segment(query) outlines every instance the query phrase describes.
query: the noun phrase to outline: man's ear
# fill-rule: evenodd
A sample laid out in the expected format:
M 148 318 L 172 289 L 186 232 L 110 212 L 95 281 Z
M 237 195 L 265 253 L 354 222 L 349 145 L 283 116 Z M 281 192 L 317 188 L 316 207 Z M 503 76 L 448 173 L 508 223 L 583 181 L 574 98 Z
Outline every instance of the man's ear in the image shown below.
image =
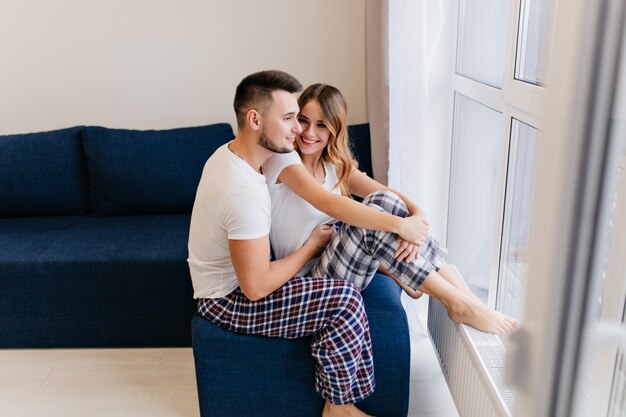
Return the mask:
M 261 117 L 260 113 L 256 110 L 254 109 L 250 109 L 246 114 L 246 118 L 248 125 L 253 131 L 257 131 L 260 130 L 261 126 Z

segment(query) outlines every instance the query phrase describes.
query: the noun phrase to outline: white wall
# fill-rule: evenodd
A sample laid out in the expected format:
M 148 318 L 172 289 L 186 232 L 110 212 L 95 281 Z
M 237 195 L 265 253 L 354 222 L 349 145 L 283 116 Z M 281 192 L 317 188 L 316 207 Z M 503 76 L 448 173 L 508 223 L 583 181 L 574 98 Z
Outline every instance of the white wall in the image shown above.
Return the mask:
M 123 128 L 156 129 L 198 125 L 224 121 L 235 125 L 232 101 L 236 85 L 247 74 L 264 69 L 282 69 L 296 76 L 305 86 L 314 82 L 334 84 L 344 92 L 350 107 L 349 123 L 366 123 L 365 95 L 365 4 L 363 0 L 269 0 L 265 1 L 237 0 L 220 1 L 214 0 L 0 0 L 0 134 L 40 131 L 79 125 L 98 125 Z

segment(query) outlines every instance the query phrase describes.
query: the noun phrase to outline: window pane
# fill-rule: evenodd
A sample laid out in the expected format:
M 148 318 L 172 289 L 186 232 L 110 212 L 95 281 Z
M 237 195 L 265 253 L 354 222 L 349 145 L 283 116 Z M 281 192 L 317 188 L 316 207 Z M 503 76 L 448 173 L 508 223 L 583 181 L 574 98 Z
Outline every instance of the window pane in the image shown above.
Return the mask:
M 544 55 L 546 46 L 546 34 L 548 27 L 548 19 L 550 2 L 546 0 L 522 0 L 520 6 L 520 18 L 518 29 L 515 76 L 517 79 L 540 85 L 545 84 L 546 70 L 546 64 Z
M 621 305 L 621 315 L 622 323 L 626 323 L 626 303 L 625 299 L 626 279 L 626 260 L 624 256 L 626 249 L 626 44 L 623 44 L 620 71 L 618 78 L 615 109 L 612 120 L 611 133 L 619 148 L 618 167 L 615 176 L 615 185 L 611 195 L 611 209 L 612 213 L 606 226 L 609 231 L 607 238 L 605 254 L 606 258 L 603 266 L 602 273 L 606 289 L 604 298 L 601 300 L 608 310 Z M 618 353 L 615 364 L 612 387 L 609 402 L 609 417 L 626 417 L 626 352 L 623 348 Z M 621 283 L 621 292 L 620 286 L 613 284 L 616 280 Z M 613 320 L 617 317 L 608 317 Z
M 456 71 L 460 74 L 478 81 L 500 88 L 502 87 L 503 77 L 506 59 L 506 47 L 508 19 L 509 1 L 495 0 L 460 0 L 459 33 L 457 55 L 457 64 Z
M 618 354 L 618 355 L 615 365 L 614 376 L 613 376 L 611 396 L 609 402 L 609 406 L 608 417 L 626 417 L 626 362 L 623 351 Z
M 603 307 L 603 319 L 613 321 L 621 317 L 622 323 L 626 323 L 626 303 L 624 299 L 626 284 L 626 261 L 624 254 L 626 247 L 626 120 L 625 114 L 612 119 L 612 133 L 620 148 L 618 169 L 613 173 L 613 187 L 609 194 L 611 211 L 607 222 L 603 226 L 607 231 L 606 240 L 600 243 L 602 247 L 602 261 L 601 278 L 605 287 L 604 294 L 597 302 Z M 623 349 L 618 351 L 613 370 L 613 375 L 607 415 L 611 417 L 626 417 L 626 353 Z M 620 92 L 621 100 L 626 101 L 626 78 Z M 620 317 L 616 317 L 614 311 L 619 308 Z M 622 111 L 626 114 L 626 107 Z
M 497 309 L 519 320 L 523 317 L 524 298 L 526 293 L 528 250 L 536 166 L 536 158 L 539 135 L 538 130 L 513 118 L 512 122 L 506 188 L 502 242 L 498 286 Z
M 502 114 L 457 93 L 455 97 L 455 105 L 450 198 L 449 228 L 448 235 L 449 262 L 457 267 L 466 282 L 474 292 L 486 301 L 491 274 L 497 264 L 497 236 L 498 204 L 497 200 L 499 179 L 501 175 Z
M 598 226 L 605 233 L 600 233 L 597 245 L 598 267 L 596 279 L 601 279 L 603 288 L 600 296 L 591 302 L 597 304 L 589 307 L 594 310 L 599 307 L 601 312 L 599 319 L 608 322 L 626 322 L 626 233 L 626 43 L 622 45 L 620 71 L 617 78 L 612 115 L 610 122 L 611 147 L 607 155 L 603 182 L 607 188 L 602 198 L 606 201 L 607 215 L 600 217 L 601 221 Z M 618 349 L 613 346 L 595 349 L 590 368 L 593 372 L 592 377 L 583 382 L 585 388 L 590 394 L 586 399 L 590 410 L 598 410 L 597 415 L 604 417 L 626 417 L 626 350 Z
M 618 257 L 623 257 L 624 239 L 614 236 L 619 232 L 623 237 L 626 230 L 616 230 L 620 227 L 624 229 L 626 225 L 626 208 L 620 206 L 626 204 L 626 187 L 624 175 L 624 169 L 626 169 L 626 139 L 622 137 L 622 153 L 621 164 L 618 170 L 618 180 L 616 188 L 613 194 L 613 208 L 614 212 L 607 226 L 610 229 L 606 252 L 606 260 L 603 268 L 602 275 L 608 290 L 614 293 L 621 293 L 611 283 L 611 279 L 607 279 L 607 275 L 620 274 L 623 287 L 626 279 L 626 263 L 622 260 L 620 265 Z M 626 417 L 626 361 L 624 350 L 618 352 L 615 364 L 611 391 L 608 408 L 610 417 Z M 622 323 L 626 323 L 626 306 L 622 313 Z M 616 303 L 607 296 L 606 301 L 609 305 Z M 621 298 L 618 302 L 623 302 L 623 294 Z M 610 245 L 618 246 L 617 250 Z

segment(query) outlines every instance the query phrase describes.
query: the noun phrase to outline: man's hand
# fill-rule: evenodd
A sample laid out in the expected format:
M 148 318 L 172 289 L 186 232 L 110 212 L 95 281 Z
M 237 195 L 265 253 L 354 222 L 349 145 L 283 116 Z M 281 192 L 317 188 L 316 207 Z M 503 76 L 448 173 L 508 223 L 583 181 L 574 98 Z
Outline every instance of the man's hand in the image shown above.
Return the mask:
M 402 219 L 401 224 L 401 228 L 398 234 L 400 237 L 409 242 L 417 245 L 422 246 L 429 231 L 429 223 L 425 218 L 419 215 L 413 215 Z
M 323 251 L 333 235 L 335 231 L 335 226 L 332 224 L 323 224 L 314 228 L 304 245 L 310 245 L 315 249 L 315 253 L 318 254 Z

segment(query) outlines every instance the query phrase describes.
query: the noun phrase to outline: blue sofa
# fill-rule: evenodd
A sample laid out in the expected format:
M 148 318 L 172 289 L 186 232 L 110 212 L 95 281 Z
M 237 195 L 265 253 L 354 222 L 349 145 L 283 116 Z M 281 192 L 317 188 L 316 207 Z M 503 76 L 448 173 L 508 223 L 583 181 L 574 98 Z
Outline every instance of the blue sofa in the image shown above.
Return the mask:
M 90 127 L 76 127 L 49 132 L 0 137 L 0 348 L 189 346 L 191 342 L 189 321 L 195 311 L 186 257 L 190 213 L 204 162 L 216 148 L 234 137 L 229 123 L 207 126 L 159 131 L 139 131 Z
M 313 389 L 314 362 L 307 339 L 285 340 L 239 335 L 221 329 L 196 315 L 186 257 L 190 214 L 203 165 L 212 152 L 234 136 L 229 124 L 156 131 L 143 131 L 81 126 L 49 132 L 0 136 L 0 348 L 119 347 L 165 347 L 193 345 L 202 416 L 319 416 L 324 402 Z M 375 393 L 361 404 L 364 410 L 378 416 L 407 416 L 410 350 L 406 317 L 399 300 L 399 289 L 389 278 L 378 276 L 363 294 L 373 339 L 377 387 Z M 368 124 L 349 127 L 361 169 L 371 174 Z

